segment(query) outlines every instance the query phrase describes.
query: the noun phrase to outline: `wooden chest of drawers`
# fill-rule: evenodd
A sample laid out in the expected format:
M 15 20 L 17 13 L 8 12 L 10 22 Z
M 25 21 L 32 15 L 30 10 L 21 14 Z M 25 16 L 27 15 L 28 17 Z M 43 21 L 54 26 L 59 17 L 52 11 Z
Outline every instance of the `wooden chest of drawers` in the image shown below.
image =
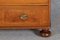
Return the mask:
M 50 36 L 51 32 L 49 31 L 50 27 L 50 0 L 0 0 L 0 29 L 42 29 L 40 32 L 40 33 L 41 36 L 46 36 L 44 37 Z M 44 34 L 45 35 L 43 35 L 43 34 Z

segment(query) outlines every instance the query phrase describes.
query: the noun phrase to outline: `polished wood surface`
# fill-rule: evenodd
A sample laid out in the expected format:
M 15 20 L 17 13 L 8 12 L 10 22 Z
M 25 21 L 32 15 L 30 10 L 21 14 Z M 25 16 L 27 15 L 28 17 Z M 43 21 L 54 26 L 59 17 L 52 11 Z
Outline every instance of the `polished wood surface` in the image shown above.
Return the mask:
M 50 24 L 50 20 L 48 12 L 48 6 L 0 6 L 1 13 L 0 14 L 4 14 L 1 16 L 4 17 L 4 21 L 3 19 L 2 24 L 0 24 L 2 26 L 18 26 L 25 27 L 23 26 L 27 27 L 31 27 L 44 26 L 48 27 Z M 28 16 L 27 20 L 23 20 L 19 18 L 21 15 L 22 14 L 26 14 Z
M 40 32 L 40 36 L 45 37 L 50 37 L 51 35 L 51 31 L 49 30 L 41 30 Z
M 48 0 L 0 0 L 0 5 L 47 5 L 48 4 Z
M 49 29 L 50 27 L 50 0 L 0 0 L 0 29 Z M 28 15 L 26 16 L 29 17 L 25 20 L 23 20 L 20 18 L 22 14 Z

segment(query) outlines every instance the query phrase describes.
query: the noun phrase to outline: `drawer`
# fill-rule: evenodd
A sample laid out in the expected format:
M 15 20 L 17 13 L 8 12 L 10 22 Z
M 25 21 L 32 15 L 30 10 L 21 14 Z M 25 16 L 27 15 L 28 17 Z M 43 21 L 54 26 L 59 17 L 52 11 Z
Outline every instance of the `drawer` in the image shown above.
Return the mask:
M 4 26 L 46 26 L 50 25 L 50 24 L 49 11 L 47 10 L 49 10 L 48 7 L 49 6 L 0 6 L 0 8 L 2 11 L 3 13 L 4 11 L 4 24 L 3 22 Z
M 4 11 L 0 10 L 0 26 L 4 21 Z
M 47 5 L 48 4 L 48 0 L 0 0 L 0 5 Z

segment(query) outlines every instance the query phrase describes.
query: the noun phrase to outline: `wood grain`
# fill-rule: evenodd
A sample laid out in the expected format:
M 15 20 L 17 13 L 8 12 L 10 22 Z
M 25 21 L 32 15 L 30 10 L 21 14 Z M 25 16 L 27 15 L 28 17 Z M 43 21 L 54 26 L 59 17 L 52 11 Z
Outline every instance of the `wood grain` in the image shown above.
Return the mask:
M 51 26 L 50 21 L 50 0 L 0 0 L 0 29 L 50 29 L 50 24 Z M 28 16 L 27 20 L 24 21 L 19 18 L 22 14 L 24 14 Z
M 48 5 L 48 0 L 0 0 L 0 5 Z
M 3 24 L 0 25 L 4 27 L 4 25 L 7 29 L 9 25 L 10 27 L 8 28 L 14 28 L 11 26 L 15 26 L 16 28 L 24 27 L 28 28 L 29 27 L 39 27 L 43 26 L 41 27 L 46 26 L 46 27 L 50 26 L 50 21 L 48 9 L 48 6 L 0 6 L 0 9 L 2 9 L 1 13 L 2 12 L 3 15 L 4 13 L 4 20 Z M 23 14 L 23 13 L 27 15 L 29 18 L 27 20 L 23 21 L 18 17 L 22 14 Z M 16 27 L 17 25 L 18 27 Z M 3 12 L 3 10 L 4 10 L 4 11 Z

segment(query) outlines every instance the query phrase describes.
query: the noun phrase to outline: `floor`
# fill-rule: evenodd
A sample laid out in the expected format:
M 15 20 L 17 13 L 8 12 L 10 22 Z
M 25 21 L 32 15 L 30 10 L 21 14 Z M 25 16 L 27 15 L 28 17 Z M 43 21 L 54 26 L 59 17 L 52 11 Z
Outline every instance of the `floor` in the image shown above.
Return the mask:
M 52 4 L 51 9 L 51 25 L 52 23 L 51 28 L 52 33 L 51 37 L 45 38 L 38 36 L 35 34 L 34 33 L 32 30 L 0 30 L 0 40 L 60 40 L 60 0 L 51 0 L 51 6 Z
M 30 30 L 0 30 L 0 40 L 60 40 L 60 34 L 59 33 L 55 33 L 50 37 L 46 38 L 38 36 L 39 35 L 34 34 L 34 32 Z

